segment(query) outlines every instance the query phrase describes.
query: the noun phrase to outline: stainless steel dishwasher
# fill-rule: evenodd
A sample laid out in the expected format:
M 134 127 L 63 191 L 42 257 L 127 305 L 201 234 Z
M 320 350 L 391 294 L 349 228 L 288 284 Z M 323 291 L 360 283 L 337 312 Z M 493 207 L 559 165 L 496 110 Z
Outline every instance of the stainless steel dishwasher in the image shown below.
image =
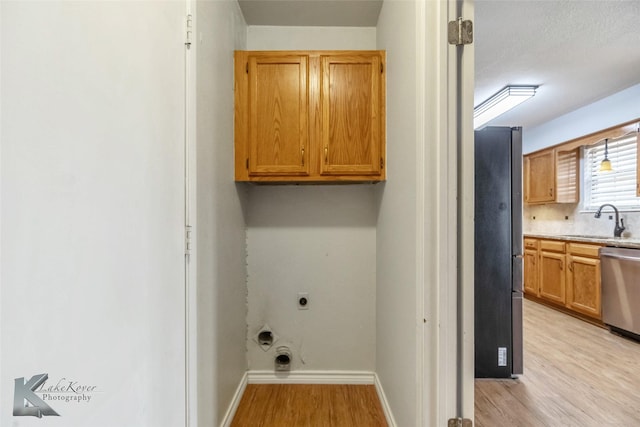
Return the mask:
M 612 331 L 630 335 L 640 340 L 640 249 L 605 247 L 600 249 L 602 288 L 602 312 L 603 322 L 610 327 Z

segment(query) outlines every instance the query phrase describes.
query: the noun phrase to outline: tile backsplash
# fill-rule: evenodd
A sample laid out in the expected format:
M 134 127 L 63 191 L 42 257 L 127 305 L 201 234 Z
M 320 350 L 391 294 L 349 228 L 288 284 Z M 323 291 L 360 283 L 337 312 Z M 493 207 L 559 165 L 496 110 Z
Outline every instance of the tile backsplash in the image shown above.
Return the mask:
M 601 218 L 596 219 L 593 212 L 581 212 L 580 204 L 570 204 L 524 205 L 523 214 L 523 233 L 562 234 L 582 234 L 598 236 L 612 236 L 615 222 L 615 214 L 612 209 L 608 207 L 603 210 Z M 620 212 L 620 217 L 624 219 L 626 229 L 622 236 L 640 238 L 640 212 L 636 211 Z

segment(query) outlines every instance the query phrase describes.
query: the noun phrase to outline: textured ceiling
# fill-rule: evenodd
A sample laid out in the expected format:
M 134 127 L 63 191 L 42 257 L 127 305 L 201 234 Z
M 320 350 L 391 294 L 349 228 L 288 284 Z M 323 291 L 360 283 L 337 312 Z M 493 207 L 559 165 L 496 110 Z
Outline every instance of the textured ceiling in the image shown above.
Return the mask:
M 537 95 L 489 124 L 497 125 L 532 127 L 596 101 L 640 82 L 640 1 L 566 1 L 509 1 L 477 0 L 475 4 L 475 101 L 477 105 L 507 84 L 540 84 Z
M 508 84 L 535 84 L 540 85 L 536 96 L 489 123 L 495 125 L 533 127 L 624 89 L 640 83 L 640 0 L 476 0 L 474 24 L 475 66 L 475 104 L 478 104 Z M 248 25 L 309 26 L 375 26 L 382 2 L 377 0 L 238 0 Z

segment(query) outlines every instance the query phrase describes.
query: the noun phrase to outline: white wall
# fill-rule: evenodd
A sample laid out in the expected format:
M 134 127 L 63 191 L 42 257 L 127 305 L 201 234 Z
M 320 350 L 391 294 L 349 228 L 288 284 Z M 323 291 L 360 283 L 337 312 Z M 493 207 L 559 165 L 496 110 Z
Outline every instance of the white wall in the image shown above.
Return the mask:
M 396 421 L 399 426 L 416 426 L 419 422 L 416 418 L 416 383 L 422 379 L 416 371 L 417 355 L 416 329 L 417 245 L 417 180 L 416 161 L 418 157 L 416 127 L 416 23 L 416 12 L 415 1 L 385 1 L 379 18 L 377 30 L 377 47 L 387 51 L 387 142 L 388 182 L 376 189 L 380 206 L 377 228 L 377 241 L 376 370 L 392 409 Z
M 294 370 L 375 370 L 375 228 L 376 208 L 372 185 L 360 185 L 320 186 L 249 186 L 247 236 L 248 260 L 248 335 L 247 344 L 249 368 L 253 370 L 274 369 L 275 348 L 265 353 L 252 338 L 266 322 L 281 339 L 277 344 L 291 344 L 292 366 Z M 320 28 L 286 27 L 248 27 L 248 48 L 258 50 L 303 49 L 375 49 L 375 31 L 367 28 L 324 27 Z M 310 308 L 304 311 L 297 309 L 297 292 L 309 292 Z
M 523 130 L 523 152 L 526 154 L 582 136 L 640 118 L 640 85 L 636 85 L 608 97 L 533 128 Z
M 184 2 L 2 2 L 1 6 L 1 198 L 0 234 L 1 238 L 0 367 L 0 426 L 111 427 L 115 426 L 170 427 L 185 425 L 184 227 L 184 57 L 182 41 Z M 12 417 L 14 379 L 48 373 L 47 388 L 62 380 L 97 388 L 84 394 L 82 402 L 47 401 L 60 416 L 34 417 Z M 56 398 L 81 395 L 73 393 L 55 393 Z
M 198 386 L 198 425 L 205 426 L 219 425 L 247 368 L 246 351 L 246 270 L 245 225 L 243 207 L 246 189 L 234 183 L 233 158 L 233 50 L 246 48 L 246 27 L 236 0 L 220 1 L 197 1 L 196 6 L 196 51 L 197 135 L 196 142 L 197 190 L 196 197 L 197 209 L 196 228 L 198 340 L 197 374 Z
M 272 26 L 248 26 L 248 50 L 315 50 L 350 49 L 359 50 L 376 49 L 376 28 L 358 27 L 298 27 L 292 26 L 288 27 Z
M 249 328 L 247 344 L 250 370 L 274 370 L 275 347 L 286 344 L 292 351 L 292 370 L 356 370 L 373 371 L 375 367 L 375 237 L 376 205 L 371 185 L 344 185 L 340 186 L 257 186 L 250 188 L 247 243 L 248 247 Z M 272 350 L 264 352 L 253 339 L 264 324 L 268 324 L 279 337 Z M 309 310 L 298 310 L 297 305 L 297 292 L 309 292 Z

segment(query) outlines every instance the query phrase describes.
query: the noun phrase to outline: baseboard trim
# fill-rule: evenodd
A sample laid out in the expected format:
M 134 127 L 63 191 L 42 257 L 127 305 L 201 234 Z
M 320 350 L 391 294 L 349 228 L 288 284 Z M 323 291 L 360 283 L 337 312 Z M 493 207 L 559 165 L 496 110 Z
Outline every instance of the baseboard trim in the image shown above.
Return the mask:
M 245 372 L 237 388 L 232 400 L 222 421 L 221 426 L 224 427 L 230 427 L 236 412 L 239 406 L 242 397 L 248 383 L 248 374 L 249 373 Z
M 367 371 L 292 371 L 288 372 L 260 371 L 248 371 L 248 383 L 251 384 L 364 384 L 369 385 L 374 384 L 375 373 Z
M 397 427 L 397 425 L 394 418 L 388 401 L 385 394 L 381 383 L 377 374 L 374 373 L 374 384 L 385 415 L 386 420 L 389 427 Z

